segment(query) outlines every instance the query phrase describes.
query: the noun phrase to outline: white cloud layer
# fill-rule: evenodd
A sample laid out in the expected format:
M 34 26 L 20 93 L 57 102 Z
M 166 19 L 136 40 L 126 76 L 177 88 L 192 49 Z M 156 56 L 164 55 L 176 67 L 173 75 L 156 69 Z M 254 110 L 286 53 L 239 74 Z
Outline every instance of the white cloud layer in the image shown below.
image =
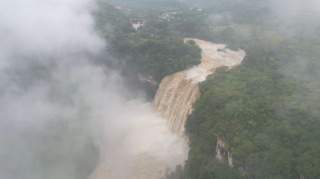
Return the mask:
M 0 0 L 0 147 L 0 178 L 11 179 L 77 179 L 86 178 L 94 169 L 98 153 L 92 149 L 90 143 L 94 143 L 100 147 L 102 159 L 110 163 L 115 176 L 126 178 L 130 175 L 128 165 L 137 154 L 146 153 L 173 166 L 183 161 L 185 154 L 185 147 L 183 143 L 179 143 L 179 139 L 170 133 L 166 126 L 165 120 L 158 117 L 152 110 L 151 106 L 138 99 L 134 102 L 129 101 L 122 95 L 128 92 L 117 73 L 94 64 L 93 60 L 105 46 L 104 42 L 94 32 L 94 21 L 89 11 L 95 6 L 91 0 Z

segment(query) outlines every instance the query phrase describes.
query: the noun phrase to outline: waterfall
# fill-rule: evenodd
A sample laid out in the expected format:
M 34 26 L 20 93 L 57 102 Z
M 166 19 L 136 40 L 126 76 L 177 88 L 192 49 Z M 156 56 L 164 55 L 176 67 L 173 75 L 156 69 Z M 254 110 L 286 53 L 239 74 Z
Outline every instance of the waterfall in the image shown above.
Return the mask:
M 234 51 L 229 49 L 223 44 L 217 44 L 197 39 L 186 38 L 185 41 L 193 41 L 201 48 L 202 52 L 201 63 L 198 65 L 189 69 L 167 76 L 161 82 L 154 101 L 154 107 L 156 111 L 160 113 L 163 118 L 167 119 L 170 129 L 174 132 L 180 135 L 184 135 L 185 123 L 188 117 L 192 112 L 194 104 L 200 95 L 200 91 L 199 84 L 206 80 L 207 76 L 212 74 L 220 67 L 227 67 L 230 69 L 240 64 L 246 55 L 245 51 L 241 50 Z
M 234 51 L 227 49 L 225 45 L 221 44 L 216 44 L 209 42 L 196 39 L 185 39 L 185 41 L 193 40 L 202 50 L 202 58 L 200 64 L 191 68 L 168 76 L 163 79 L 160 85 L 154 100 L 153 106 L 156 112 L 152 109 L 148 110 L 140 110 L 136 108 L 142 105 L 134 104 L 131 106 L 135 112 L 121 113 L 120 116 L 125 115 L 125 118 L 131 118 L 131 124 L 125 124 L 129 126 L 124 132 L 131 135 L 125 135 L 114 145 L 119 145 L 116 151 L 112 151 L 106 152 L 110 146 L 102 147 L 101 151 L 108 156 L 102 156 L 98 166 L 90 179 L 161 179 L 169 169 L 173 170 L 178 165 L 182 165 L 187 158 L 187 143 L 184 136 L 184 127 L 188 116 L 192 113 L 193 105 L 200 96 L 200 91 L 199 84 L 206 80 L 207 76 L 212 74 L 220 67 L 226 67 L 231 68 L 240 64 L 246 53 L 242 50 Z M 229 163 L 232 163 L 231 153 L 227 153 L 230 159 Z M 126 144 L 122 149 L 121 143 Z M 110 152 L 115 155 L 110 157 Z
M 223 138 L 217 137 L 216 148 L 216 159 L 220 161 L 221 162 L 225 162 L 230 166 L 228 167 L 233 167 L 233 162 L 232 153 L 226 148 L 226 144 Z

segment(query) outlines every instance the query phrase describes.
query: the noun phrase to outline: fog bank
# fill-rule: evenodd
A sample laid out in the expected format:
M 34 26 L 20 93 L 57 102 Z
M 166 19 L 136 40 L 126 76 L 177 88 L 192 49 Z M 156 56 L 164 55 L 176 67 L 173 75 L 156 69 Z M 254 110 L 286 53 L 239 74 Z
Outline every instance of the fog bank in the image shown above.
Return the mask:
M 185 146 L 167 130 L 166 123 L 153 112 L 150 106 L 141 99 L 137 99 L 133 102 L 126 99 L 128 91 L 117 72 L 102 66 L 97 66 L 94 59 L 99 56 L 106 45 L 96 34 L 94 30 L 94 21 L 90 12 L 95 6 L 92 0 L 30 0 L 26 1 L 12 0 L 1 0 L 0 6 L 0 69 L 0 177 L 8 179 L 73 179 L 87 178 L 94 170 L 100 159 L 107 161 L 117 177 L 128 178 L 129 172 L 128 165 L 131 161 L 130 156 L 146 153 L 173 166 L 183 161 L 185 156 Z

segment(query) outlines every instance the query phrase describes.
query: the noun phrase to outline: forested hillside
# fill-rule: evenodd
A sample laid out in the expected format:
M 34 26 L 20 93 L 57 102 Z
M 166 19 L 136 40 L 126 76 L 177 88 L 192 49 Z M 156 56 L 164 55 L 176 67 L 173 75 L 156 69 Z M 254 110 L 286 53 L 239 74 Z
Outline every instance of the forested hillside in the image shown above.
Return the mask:
M 191 2 L 181 1 L 173 6 L 168 5 L 157 9 L 157 5 L 139 6 L 133 2 L 127 4 L 122 2 L 122 9 L 115 8 L 119 3 L 113 6 L 105 4 L 98 7 L 110 8 L 111 11 L 98 10 L 98 25 L 102 35 L 107 39 L 111 47 L 111 53 L 120 59 L 120 64 L 114 64 L 123 68 L 123 73 L 131 77 L 133 82 L 140 81 L 137 86 L 147 89 L 152 97 L 162 77 L 187 68 L 198 63 L 200 58 L 200 50 L 193 44 L 184 44 L 183 37 L 193 37 L 225 44 L 234 49 L 242 48 L 248 53 L 242 65 L 232 70 L 222 68 L 201 85 L 201 95 L 187 124 L 187 135 L 190 140 L 190 147 L 189 158 L 184 168 L 178 167 L 176 171 L 168 174 L 168 178 L 173 179 L 314 179 L 320 178 L 320 145 L 319 138 L 320 120 L 319 116 L 320 106 L 319 78 L 320 26 L 318 22 L 295 18 L 300 16 L 299 12 L 294 18 L 275 13 L 279 10 L 270 5 L 270 1 L 261 2 L 255 1 L 222 1 L 216 0 Z M 232 165 L 228 164 L 227 159 L 218 160 L 216 152 L 217 140 L 223 140 L 225 144 L 224 151 L 232 156 Z M 143 26 L 137 30 L 132 29 L 132 20 L 139 20 L 143 22 Z M 147 80 L 149 85 L 142 85 L 139 76 Z M 105 23 L 111 17 L 113 24 Z
M 320 179 L 320 4 L 320 0 L 102 0 L 0 0 L 0 179 Z
M 184 29 L 183 25 L 197 22 L 196 20 L 184 22 L 183 24 L 175 23 L 170 22 L 170 19 L 163 18 L 167 10 L 157 10 L 145 9 L 144 11 L 117 7 L 100 0 L 99 8 L 96 12 L 97 22 L 97 28 L 102 36 L 108 41 L 110 48 L 109 53 L 121 60 L 109 62 L 122 69 L 123 75 L 127 77 L 129 83 L 137 88 L 147 90 L 149 96 L 153 96 L 161 79 L 165 76 L 190 67 L 199 63 L 200 57 L 200 49 L 192 43 L 184 43 L 184 36 L 177 28 Z M 144 24 L 137 30 L 133 26 L 134 22 L 140 22 Z M 184 17 L 184 15 L 179 16 Z
M 277 66 L 272 58 L 261 53 L 248 55 L 245 63 L 240 67 L 231 71 L 221 71 L 202 85 L 202 95 L 196 106 L 193 114 L 189 119 L 187 127 L 191 143 L 191 148 L 186 168 L 185 178 L 260 178 L 281 178 L 285 179 L 305 177 L 315 179 L 320 176 L 319 170 L 320 158 L 319 154 L 320 148 L 320 143 L 318 139 L 320 123 L 319 118 L 305 107 L 300 105 L 301 101 L 297 100 L 297 91 L 308 90 L 295 81 L 289 80 L 277 71 Z M 234 169 L 232 176 L 227 162 L 217 161 L 215 153 L 217 138 L 221 138 L 227 143 L 226 150 L 232 153 Z M 255 65 L 257 58 L 259 65 Z M 259 55 L 258 59 L 255 55 Z

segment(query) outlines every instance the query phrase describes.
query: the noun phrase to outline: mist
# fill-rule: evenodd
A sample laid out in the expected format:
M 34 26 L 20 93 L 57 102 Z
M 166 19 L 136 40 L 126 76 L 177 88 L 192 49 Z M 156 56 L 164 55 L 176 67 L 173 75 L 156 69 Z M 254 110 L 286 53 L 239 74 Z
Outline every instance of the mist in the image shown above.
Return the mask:
M 268 0 L 264 1 L 248 0 L 200 0 L 196 2 L 189 0 L 142 0 L 110 0 L 105 3 L 113 3 L 115 12 L 125 15 L 109 25 L 105 18 L 101 24 L 103 32 L 97 33 L 94 15 L 98 7 L 94 0 L 0 0 L 0 178 L 11 179 L 134 179 L 146 173 L 172 172 L 178 165 L 183 166 L 187 158 L 189 147 L 183 137 L 173 133 L 168 127 L 167 120 L 156 113 L 150 101 L 143 96 L 144 90 L 137 92 L 130 89 L 141 90 L 128 84 L 136 83 L 136 77 L 132 81 L 125 79 L 123 71 L 130 75 L 140 70 L 121 66 L 129 62 L 111 55 L 110 45 L 106 39 L 112 39 L 118 35 L 123 38 L 118 47 L 140 47 L 135 42 L 143 44 L 147 41 L 152 42 L 135 51 L 128 50 L 123 54 L 129 61 L 131 56 L 142 58 L 143 63 L 149 63 L 144 70 L 150 66 L 155 73 L 145 73 L 146 83 L 154 81 L 152 74 L 156 74 L 175 66 L 181 67 L 186 57 L 177 58 L 176 54 L 187 54 L 185 48 L 171 53 L 171 43 L 180 37 L 182 47 L 184 34 L 191 34 L 192 38 L 197 38 L 257 52 L 253 62 L 263 61 L 265 53 L 258 53 L 265 50 L 282 63 L 278 70 L 289 80 L 296 80 L 307 88 L 297 92 L 298 102 L 305 103 L 302 108 L 308 108 L 309 113 L 313 112 L 315 116 L 319 115 L 319 82 L 320 74 L 318 68 L 319 44 L 315 34 L 320 35 L 320 3 L 316 0 Z M 149 16 L 148 11 L 156 8 L 160 11 L 173 11 L 180 8 L 187 18 L 174 21 L 160 21 L 163 26 L 147 22 L 140 30 L 130 29 L 131 21 L 140 20 L 140 12 L 142 18 Z M 197 147 L 191 154 L 191 161 L 202 156 L 201 160 L 206 159 L 206 155 L 192 156 L 201 152 L 201 147 Z M 198 11 L 203 19 L 193 19 L 192 11 Z M 150 52 L 140 55 L 135 52 L 146 52 L 150 46 Z M 116 28 L 118 21 L 124 18 L 124 22 Z M 202 138 L 199 143 L 211 143 Z M 214 145 L 209 148 L 205 145 L 206 149 L 214 151 Z M 159 20 L 157 16 L 151 17 L 155 22 Z M 163 45 L 151 47 L 156 42 Z M 102 34 L 113 33 L 119 29 L 119 34 Z M 137 19 L 129 16 L 136 13 Z M 174 68 L 171 72 L 176 72 L 178 68 Z M 239 106 L 232 104 L 235 109 Z M 149 26 L 153 28 L 142 29 Z
M 78 179 L 91 177 L 99 163 L 105 163 L 112 171 L 112 176 L 116 179 L 129 178 L 133 172 L 132 166 L 139 155 L 146 154 L 172 168 L 184 161 L 186 156 L 186 147 L 183 141 L 168 130 L 165 121 L 154 112 L 151 106 L 144 99 L 137 97 L 133 100 L 128 100 L 129 90 L 116 70 L 110 70 L 107 66 L 96 65 L 95 59 L 102 57 L 112 60 L 116 60 L 102 51 L 108 46 L 95 32 L 93 18 L 91 14 L 95 7 L 94 1 L 88 0 L 30 0 L 26 1 L 12 0 L 1 0 L 0 5 L 0 147 L 0 177 L 7 179 Z

